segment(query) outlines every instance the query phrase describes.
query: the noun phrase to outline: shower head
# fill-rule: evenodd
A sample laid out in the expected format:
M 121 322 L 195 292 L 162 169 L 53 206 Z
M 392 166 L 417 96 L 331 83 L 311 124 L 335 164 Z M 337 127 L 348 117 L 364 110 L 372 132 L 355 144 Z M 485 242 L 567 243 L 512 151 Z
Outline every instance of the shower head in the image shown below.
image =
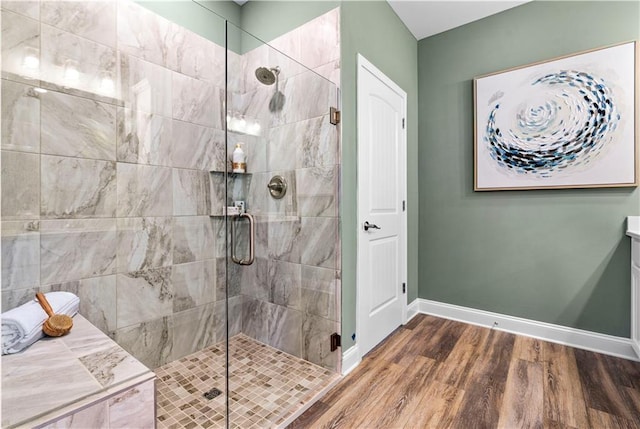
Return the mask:
M 259 82 L 265 85 L 271 85 L 275 83 L 277 79 L 278 74 L 280 73 L 280 69 L 277 66 L 273 68 L 260 67 L 255 70 L 255 75 Z

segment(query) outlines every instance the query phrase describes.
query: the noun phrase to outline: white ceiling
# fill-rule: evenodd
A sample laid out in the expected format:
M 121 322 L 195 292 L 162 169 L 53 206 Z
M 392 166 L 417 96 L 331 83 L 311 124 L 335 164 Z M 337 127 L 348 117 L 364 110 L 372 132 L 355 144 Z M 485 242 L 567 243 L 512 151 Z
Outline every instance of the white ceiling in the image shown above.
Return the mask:
M 522 0 L 518 1 L 508 0 L 386 0 L 417 40 L 475 21 L 533 0 Z M 250 0 L 232 0 L 241 6 Z
M 387 0 L 390 5 L 414 36 L 419 40 L 439 33 L 483 18 L 500 12 L 525 3 L 531 0 L 519 1 L 488 1 L 484 0 L 464 1 L 453 0 L 445 1 L 419 0 Z

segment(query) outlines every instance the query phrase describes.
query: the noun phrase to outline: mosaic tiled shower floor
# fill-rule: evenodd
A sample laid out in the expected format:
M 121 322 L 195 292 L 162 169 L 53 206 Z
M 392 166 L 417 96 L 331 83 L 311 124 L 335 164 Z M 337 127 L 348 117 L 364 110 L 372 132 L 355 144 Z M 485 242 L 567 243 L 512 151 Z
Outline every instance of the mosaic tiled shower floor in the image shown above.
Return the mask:
M 240 333 L 229 340 L 230 380 L 230 427 L 246 429 L 275 427 L 307 401 L 338 378 L 335 373 L 256 341 Z M 158 377 L 157 388 L 157 410 L 158 428 L 225 428 L 225 357 L 224 344 L 218 344 L 165 365 L 155 371 Z M 204 394 L 214 388 L 220 389 L 223 393 L 213 399 L 205 399 Z

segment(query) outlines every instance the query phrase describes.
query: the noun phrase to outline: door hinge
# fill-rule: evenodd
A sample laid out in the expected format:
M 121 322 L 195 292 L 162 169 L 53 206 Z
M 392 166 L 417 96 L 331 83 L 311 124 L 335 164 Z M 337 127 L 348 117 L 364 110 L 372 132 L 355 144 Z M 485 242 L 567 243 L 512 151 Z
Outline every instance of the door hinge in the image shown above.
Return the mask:
M 403 212 L 406 211 L 406 202 L 404 199 L 402 202 L 402 210 Z
M 334 333 L 330 335 L 330 349 L 333 353 L 337 348 L 341 346 L 341 337 L 338 333 Z
M 402 118 L 402 127 L 404 130 L 405 126 L 405 118 Z
M 402 293 L 405 294 L 406 292 L 406 283 L 402 283 Z
M 329 116 L 330 122 L 331 124 L 336 125 L 340 123 L 341 119 L 341 112 L 334 107 L 330 107 L 330 112 Z

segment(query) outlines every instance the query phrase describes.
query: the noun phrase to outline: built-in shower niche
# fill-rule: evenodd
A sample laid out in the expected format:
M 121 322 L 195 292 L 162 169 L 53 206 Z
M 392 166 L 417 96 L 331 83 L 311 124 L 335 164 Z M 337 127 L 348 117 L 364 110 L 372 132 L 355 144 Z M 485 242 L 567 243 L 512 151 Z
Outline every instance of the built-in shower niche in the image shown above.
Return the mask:
M 252 173 L 226 173 L 222 171 L 211 170 L 209 178 L 210 178 L 211 200 L 210 216 L 215 217 L 224 216 L 228 214 L 227 207 L 234 207 L 234 203 L 240 201 L 245 201 L 245 210 L 250 213 L 252 212 L 252 206 L 246 201 L 251 187 Z

